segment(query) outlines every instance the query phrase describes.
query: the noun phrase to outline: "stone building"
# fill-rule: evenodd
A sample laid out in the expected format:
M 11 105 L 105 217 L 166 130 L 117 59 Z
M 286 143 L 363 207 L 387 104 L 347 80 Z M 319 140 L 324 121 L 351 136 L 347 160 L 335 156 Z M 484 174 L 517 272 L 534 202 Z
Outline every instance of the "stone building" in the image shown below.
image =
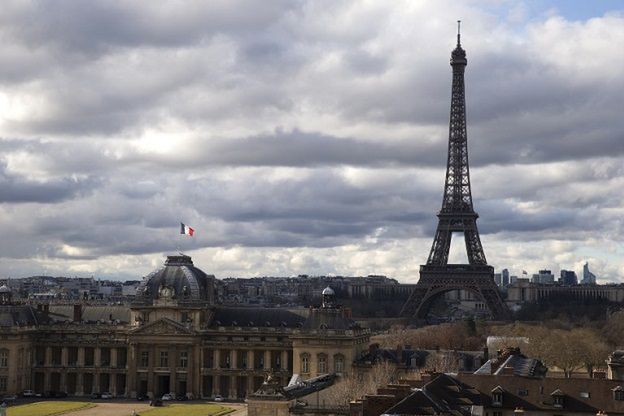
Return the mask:
M 135 397 L 140 394 L 155 397 L 169 392 L 197 397 L 211 397 L 218 395 L 233 399 L 246 397 L 261 386 L 267 374 L 279 385 L 286 385 L 293 374 L 301 373 L 302 378 L 310 378 L 325 371 L 348 370 L 358 354 L 368 346 L 369 333 L 348 319 L 347 312 L 333 305 L 331 295 L 320 310 L 297 309 L 224 307 L 215 304 L 215 278 L 195 267 L 189 256 L 168 256 L 163 267 L 144 278 L 138 289 L 135 301 L 129 305 L 109 306 L 81 304 L 69 305 L 23 305 L 13 302 L 9 288 L 0 288 L 0 394 L 18 393 L 28 388 L 39 392 L 63 392 L 78 396 L 109 391 L 116 396 Z

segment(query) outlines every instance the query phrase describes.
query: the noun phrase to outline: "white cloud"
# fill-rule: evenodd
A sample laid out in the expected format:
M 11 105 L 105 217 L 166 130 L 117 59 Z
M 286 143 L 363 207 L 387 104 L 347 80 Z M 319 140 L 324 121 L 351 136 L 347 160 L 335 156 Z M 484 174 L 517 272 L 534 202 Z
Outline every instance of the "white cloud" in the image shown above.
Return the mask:
M 515 2 L 216 2 L 173 3 L 93 2 L 87 8 L 60 0 L 52 7 L 43 3 L 7 2 L 0 13 L 0 34 L 8 45 L 0 53 L 4 65 L 0 70 L 0 232 L 13 238 L 0 243 L 0 274 L 21 275 L 49 270 L 59 274 L 90 273 L 121 277 L 139 277 L 161 263 L 163 254 L 180 248 L 192 253 L 198 266 L 217 276 L 308 273 L 383 274 L 413 282 L 428 254 L 442 196 L 451 75 L 448 58 L 455 41 L 455 15 L 464 20 L 462 40 L 469 56 L 466 77 L 473 192 L 487 258 L 492 265 L 518 271 L 577 267 L 587 259 L 600 278 L 619 280 L 624 269 L 621 253 L 624 122 L 621 116 L 624 56 L 616 49 L 624 40 L 624 16 L 615 12 L 585 20 L 568 21 L 555 11 L 540 10 Z M 182 219 L 199 229 L 196 240 L 176 240 L 176 224 Z

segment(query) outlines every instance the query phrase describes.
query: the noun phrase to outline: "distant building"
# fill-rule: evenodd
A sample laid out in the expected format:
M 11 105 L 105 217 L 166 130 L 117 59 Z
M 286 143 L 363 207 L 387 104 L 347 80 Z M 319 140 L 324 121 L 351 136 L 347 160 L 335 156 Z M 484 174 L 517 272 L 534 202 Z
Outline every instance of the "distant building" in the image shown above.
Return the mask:
M 540 302 L 555 299 L 566 299 L 572 302 L 583 301 L 604 301 L 616 303 L 620 303 L 624 302 L 624 285 L 618 285 L 614 284 L 606 285 L 597 285 L 571 286 L 547 284 L 540 284 L 531 282 L 527 279 L 518 279 L 518 281 L 509 287 L 507 292 L 508 294 L 506 302 L 511 309 L 518 309 L 523 303 L 530 302 Z
M 554 276 L 551 272 L 550 270 L 545 269 L 538 271 L 538 274 L 533 274 L 531 282 L 533 283 L 544 284 L 554 284 Z
M 360 326 L 350 318 L 350 311 L 335 304 L 332 289 L 323 291 L 323 307 L 297 309 L 223 306 L 216 303 L 218 281 L 194 266 L 190 256 L 168 256 L 164 266 L 145 277 L 140 283 L 133 302 L 129 304 L 112 304 L 43 299 L 26 304 L 13 298 L 12 290 L 3 284 L 0 288 L 0 396 L 19 393 L 27 388 L 36 392 L 64 392 L 73 396 L 87 396 L 93 393 L 110 392 L 117 397 L 156 397 L 170 392 L 183 397 L 209 398 L 219 395 L 229 399 L 243 399 L 260 388 L 269 375 L 276 385 L 285 386 L 295 373 L 304 380 L 331 373 L 350 374 L 354 369 L 352 363 L 366 350 L 370 336 L 369 330 Z
M 588 262 L 586 262 L 583 267 L 583 278 L 581 282 L 581 284 L 586 285 L 592 285 L 596 284 L 596 276 L 591 272 L 589 270 Z
M 502 277 L 501 273 L 495 273 L 494 275 L 494 279 L 497 286 L 502 288 L 503 287 L 502 282 Z
M 576 273 L 574 271 L 562 269 L 560 272 L 560 277 L 559 282 L 564 285 L 569 286 L 578 284 L 578 281 Z
M 510 277 L 508 269 L 507 270 L 506 268 L 502 270 L 502 283 L 503 287 L 507 287 L 511 283 L 510 281 Z

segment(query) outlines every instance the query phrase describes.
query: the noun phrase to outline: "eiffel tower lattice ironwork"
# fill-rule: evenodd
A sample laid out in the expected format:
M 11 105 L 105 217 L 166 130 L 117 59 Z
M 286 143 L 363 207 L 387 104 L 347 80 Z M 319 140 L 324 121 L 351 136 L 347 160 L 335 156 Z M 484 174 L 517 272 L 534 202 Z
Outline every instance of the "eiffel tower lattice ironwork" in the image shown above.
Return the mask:
M 464 74 L 467 63 L 466 54 L 460 43 L 459 20 L 458 22 L 457 47 L 452 51 L 450 63 L 452 67 L 452 92 L 450 116 L 447 168 L 442 206 L 438 216 L 439 221 L 431 250 L 426 265 L 421 266 L 419 282 L 400 312 L 402 316 L 419 320 L 425 319 L 434 300 L 450 290 L 468 290 L 482 300 L 489 310 L 492 317 L 496 319 L 507 319 L 509 312 L 493 279 L 493 268 L 487 264 L 476 222 L 478 215 L 474 210 L 472 200 L 468 158 Z M 463 233 L 467 252 L 468 264 L 448 264 L 449 253 L 453 233 Z

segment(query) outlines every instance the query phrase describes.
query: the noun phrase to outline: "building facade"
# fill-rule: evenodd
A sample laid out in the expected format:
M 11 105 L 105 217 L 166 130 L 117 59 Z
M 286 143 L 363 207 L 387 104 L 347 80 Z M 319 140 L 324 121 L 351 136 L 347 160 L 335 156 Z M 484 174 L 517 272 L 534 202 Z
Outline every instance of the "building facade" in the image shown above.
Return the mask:
M 252 308 L 223 307 L 215 304 L 215 278 L 196 268 L 189 256 L 169 256 L 163 267 L 145 277 L 138 289 L 136 299 L 132 304 L 124 306 L 56 305 L 23 305 L 12 302 L 9 288 L 0 291 L 0 394 L 16 394 L 28 388 L 40 393 L 64 392 L 77 396 L 108 392 L 116 396 L 134 397 L 141 396 L 157 397 L 165 393 L 198 397 L 213 397 L 217 395 L 232 399 L 243 398 L 259 388 L 268 373 L 279 384 L 286 385 L 291 377 L 302 369 L 302 357 L 309 356 L 309 372 L 301 374 L 304 378 L 350 366 L 356 355 L 368 345 L 369 333 L 349 320 L 342 309 L 328 305 L 320 311 L 304 309 Z

